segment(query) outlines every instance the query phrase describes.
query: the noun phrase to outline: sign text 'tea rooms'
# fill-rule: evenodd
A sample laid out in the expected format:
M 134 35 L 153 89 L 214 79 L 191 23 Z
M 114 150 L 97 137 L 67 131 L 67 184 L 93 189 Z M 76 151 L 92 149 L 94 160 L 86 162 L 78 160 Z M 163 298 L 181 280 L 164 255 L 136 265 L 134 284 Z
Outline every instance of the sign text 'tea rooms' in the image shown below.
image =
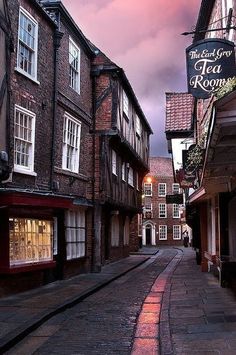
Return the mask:
M 234 43 L 223 39 L 207 39 L 195 43 L 186 49 L 187 63 L 188 90 L 194 97 L 201 98 L 209 98 L 213 92 L 227 83 L 231 79 L 236 76 L 235 58 Z

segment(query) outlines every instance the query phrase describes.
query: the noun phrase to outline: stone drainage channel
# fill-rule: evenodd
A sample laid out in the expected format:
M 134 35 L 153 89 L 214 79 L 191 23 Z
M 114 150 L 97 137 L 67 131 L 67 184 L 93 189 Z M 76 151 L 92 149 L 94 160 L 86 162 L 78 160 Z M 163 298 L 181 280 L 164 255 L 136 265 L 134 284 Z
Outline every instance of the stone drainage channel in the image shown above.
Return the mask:
M 173 354 L 173 350 L 169 326 L 169 315 L 170 289 L 171 285 L 170 283 L 171 277 L 181 259 L 183 254 L 180 249 L 177 254 L 170 262 L 162 273 L 158 276 L 153 285 L 149 294 L 145 299 L 138 319 L 132 351 L 132 355 Z

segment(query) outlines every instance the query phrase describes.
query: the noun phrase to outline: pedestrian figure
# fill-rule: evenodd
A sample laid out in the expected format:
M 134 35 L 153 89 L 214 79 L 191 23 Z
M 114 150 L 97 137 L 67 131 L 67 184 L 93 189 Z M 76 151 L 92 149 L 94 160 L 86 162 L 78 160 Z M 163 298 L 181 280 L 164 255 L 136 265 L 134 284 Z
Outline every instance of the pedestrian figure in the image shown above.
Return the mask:
M 183 243 L 184 247 L 188 247 L 189 241 L 189 237 L 188 232 L 189 231 L 185 230 L 182 235 L 183 241 Z

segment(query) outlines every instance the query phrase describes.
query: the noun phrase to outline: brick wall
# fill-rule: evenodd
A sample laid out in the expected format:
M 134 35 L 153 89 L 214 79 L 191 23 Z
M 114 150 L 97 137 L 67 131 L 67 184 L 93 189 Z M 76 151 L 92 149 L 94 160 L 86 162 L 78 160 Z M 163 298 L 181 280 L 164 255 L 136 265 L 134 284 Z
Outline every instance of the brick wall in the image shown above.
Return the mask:
M 13 1 L 9 2 L 9 9 L 14 39 L 14 53 L 12 54 L 11 73 L 12 77 L 11 84 L 11 112 L 10 135 L 10 163 L 13 167 L 13 155 L 14 143 L 13 139 L 14 135 L 14 110 L 15 104 L 19 105 L 31 111 L 36 114 L 35 159 L 35 170 L 37 177 L 28 176 L 22 174 L 14 173 L 12 186 L 21 186 L 29 188 L 49 189 L 49 177 L 51 162 L 52 126 L 52 106 L 53 84 L 53 35 L 54 27 L 46 18 L 39 9 L 37 9 L 27 0 L 21 0 L 19 1 Z M 17 48 L 19 8 L 20 5 L 29 12 L 38 23 L 39 28 L 38 39 L 38 62 L 37 79 L 40 84 L 29 79 L 15 70 L 17 61 Z

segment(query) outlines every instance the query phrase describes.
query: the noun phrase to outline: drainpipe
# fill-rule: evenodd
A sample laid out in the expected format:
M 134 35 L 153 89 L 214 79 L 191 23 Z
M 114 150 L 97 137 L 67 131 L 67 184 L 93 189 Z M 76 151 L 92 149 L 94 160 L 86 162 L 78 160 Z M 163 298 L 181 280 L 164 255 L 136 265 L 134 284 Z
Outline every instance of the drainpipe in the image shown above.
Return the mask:
M 55 150 L 56 135 L 56 131 L 57 109 L 58 88 L 58 59 L 59 55 L 58 52 L 61 42 L 62 36 L 63 38 L 63 33 L 57 29 L 56 29 L 54 33 L 54 75 L 53 102 L 53 113 L 52 132 L 52 136 L 51 157 L 51 161 L 50 182 L 50 188 L 52 192 L 54 189 L 53 176 L 54 170 Z
M 92 231 L 92 254 L 91 267 L 91 271 L 95 273 L 101 271 L 101 208 L 100 203 L 96 201 L 95 194 L 95 176 L 96 156 L 95 158 L 96 152 L 96 79 L 99 75 L 99 71 L 93 71 L 92 74 L 92 117 L 93 121 L 92 126 L 92 157 L 93 155 L 92 162 L 93 166 L 92 167 L 92 200 L 93 204 L 92 221 L 93 226 Z

